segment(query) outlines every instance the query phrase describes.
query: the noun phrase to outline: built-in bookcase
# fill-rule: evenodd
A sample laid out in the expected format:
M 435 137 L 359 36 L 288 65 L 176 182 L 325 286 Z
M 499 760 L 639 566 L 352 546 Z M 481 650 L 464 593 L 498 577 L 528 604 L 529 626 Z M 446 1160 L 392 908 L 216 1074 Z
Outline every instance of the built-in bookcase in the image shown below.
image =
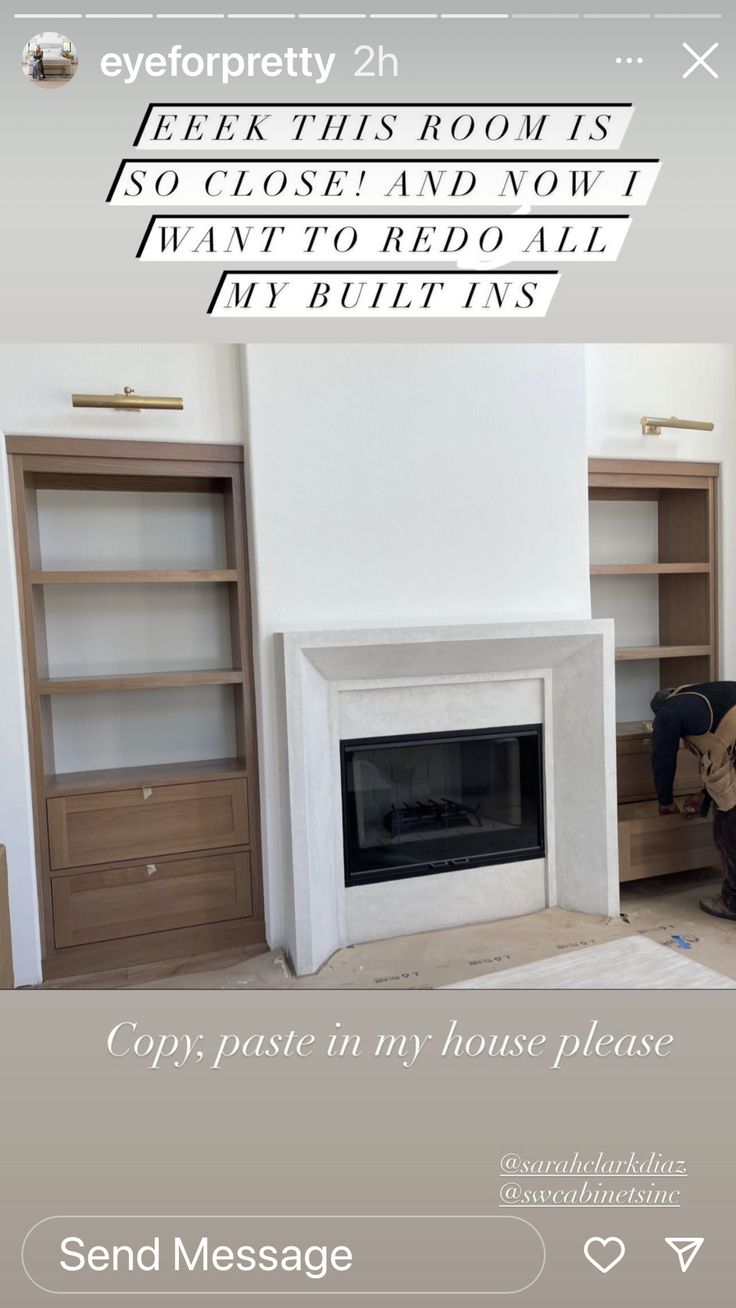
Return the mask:
M 717 464 L 593 459 L 589 466 L 589 503 L 591 602 L 592 616 L 615 619 L 616 652 L 619 820 L 622 880 L 710 865 L 714 856 L 709 822 L 686 825 L 678 818 L 658 817 L 651 771 L 651 698 L 659 688 L 716 679 L 718 672 L 717 573 Z M 676 795 L 686 794 L 701 787 L 692 756 L 683 750 L 676 780 Z
M 258 790 L 242 452 L 240 447 L 11 437 L 6 441 L 10 460 L 33 779 L 45 976 L 52 977 L 254 943 L 263 939 Z

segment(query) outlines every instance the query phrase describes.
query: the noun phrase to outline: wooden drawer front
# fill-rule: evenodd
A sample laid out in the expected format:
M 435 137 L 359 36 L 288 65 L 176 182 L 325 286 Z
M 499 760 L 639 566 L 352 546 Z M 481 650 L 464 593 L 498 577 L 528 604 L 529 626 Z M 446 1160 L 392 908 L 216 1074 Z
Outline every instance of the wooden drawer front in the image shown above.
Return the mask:
M 252 913 L 250 870 L 250 856 L 243 851 L 154 864 L 144 864 L 56 877 L 52 881 L 55 945 L 62 948 L 247 917 Z
M 246 782 L 237 780 L 167 786 L 56 798 L 48 801 L 50 863 L 52 870 L 140 858 L 148 859 L 163 854 L 221 848 L 248 843 L 249 833 Z
M 649 748 L 641 748 L 636 751 L 628 750 L 624 752 L 619 748 L 617 769 L 618 795 L 620 801 L 646 798 L 654 794 L 654 786 L 651 765 L 651 748 L 649 740 L 641 743 Z
M 619 825 L 620 879 L 625 881 L 720 865 L 719 856 L 713 841 L 712 822 L 708 819 L 685 823 L 681 816 L 675 815 L 670 818 L 656 816 L 631 822 L 622 820 Z
M 618 743 L 618 796 L 620 802 L 647 798 L 655 795 L 651 764 L 651 737 Z M 683 746 L 679 752 L 674 791 L 675 795 L 685 795 L 702 790 L 698 759 Z

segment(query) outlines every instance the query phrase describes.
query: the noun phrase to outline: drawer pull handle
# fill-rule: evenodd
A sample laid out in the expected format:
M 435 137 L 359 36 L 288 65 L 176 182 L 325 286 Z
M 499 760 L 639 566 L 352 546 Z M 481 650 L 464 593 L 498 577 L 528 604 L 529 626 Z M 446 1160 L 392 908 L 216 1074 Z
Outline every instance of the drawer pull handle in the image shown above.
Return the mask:
M 152 793 L 152 788 L 144 786 L 142 790 L 143 799 L 145 800 L 149 799 Z
M 157 869 L 157 865 L 153 863 L 148 863 L 146 867 L 147 874 L 149 877 L 156 873 Z

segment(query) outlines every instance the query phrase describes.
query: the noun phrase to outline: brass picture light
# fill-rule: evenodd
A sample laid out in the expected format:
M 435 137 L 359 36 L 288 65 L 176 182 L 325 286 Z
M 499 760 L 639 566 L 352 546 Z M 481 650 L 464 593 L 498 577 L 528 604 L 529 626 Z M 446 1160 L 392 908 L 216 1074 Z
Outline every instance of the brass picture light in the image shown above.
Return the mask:
M 90 394 L 72 393 L 72 407 L 79 408 L 102 408 L 132 412 L 138 412 L 144 410 L 183 410 L 184 405 L 182 396 L 147 396 L 137 395 L 132 387 L 125 386 L 122 394 Z
M 714 431 L 714 423 L 679 419 L 675 417 L 666 418 L 650 417 L 641 417 L 642 434 L 656 436 L 661 434 L 662 428 L 668 428 L 707 431 Z

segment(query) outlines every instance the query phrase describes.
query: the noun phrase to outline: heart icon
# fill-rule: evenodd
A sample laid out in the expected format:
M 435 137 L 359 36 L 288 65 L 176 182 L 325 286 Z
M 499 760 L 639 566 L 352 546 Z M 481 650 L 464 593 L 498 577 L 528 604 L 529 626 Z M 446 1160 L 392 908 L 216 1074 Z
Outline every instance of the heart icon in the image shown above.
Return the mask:
M 601 1273 L 607 1273 L 621 1261 L 625 1254 L 625 1244 L 619 1237 L 611 1236 L 606 1238 L 600 1237 L 592 1237 L 587 1240 L 584 1247 L 584 1254 L 587 1260 Z M 591 1251 L 595 1247 L 601 1251 L 597 1257 Z

